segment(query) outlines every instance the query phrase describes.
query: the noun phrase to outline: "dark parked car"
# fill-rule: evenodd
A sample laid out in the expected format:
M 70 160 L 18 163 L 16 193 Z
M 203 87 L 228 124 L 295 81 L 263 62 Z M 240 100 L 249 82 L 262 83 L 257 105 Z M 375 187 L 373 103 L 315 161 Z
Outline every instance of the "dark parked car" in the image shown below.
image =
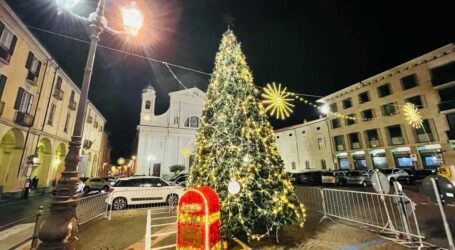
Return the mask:
M 311 171 L 307 172 L 299 173 L 297 177 L 299 183 L 307 185 L 319 185 L 321 184 L 322 172 L 320 171 Z
M 424 169 L 425 170 L 421 170 L 407 171 L 409 175 L 407 176 L 402 176 L 398 177 L 397 181 L 401 182 L 399 183 L 414 184 L 423 181 L 424 178 L 430 175 L 435 175 L 437 174 L 436 170 Z
M 371 181 L 371 176 L 368 171 L 361 171 L 355 170 L 357 171 L 352 171 L 347 174 L 346 179 L 346 183 L 349 185 L 361 185 L 364 187 L 370 186 L 372 182 Z

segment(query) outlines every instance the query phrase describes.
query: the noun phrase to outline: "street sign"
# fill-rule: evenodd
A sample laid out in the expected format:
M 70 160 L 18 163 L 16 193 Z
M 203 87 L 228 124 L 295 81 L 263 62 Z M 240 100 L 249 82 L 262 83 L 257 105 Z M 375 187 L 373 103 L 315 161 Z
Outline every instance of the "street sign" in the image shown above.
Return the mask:
M 417 155 L 415 154 L 410 154 L 410 157 L 412 161 L 417 161 Z
M 372 183 L 372 185 L 376 192 L 382 194 L 388 194 L 390 191 L 390 184 L 386 176 L 381 172 L 377 170 L 376 170 L 371 177 Z

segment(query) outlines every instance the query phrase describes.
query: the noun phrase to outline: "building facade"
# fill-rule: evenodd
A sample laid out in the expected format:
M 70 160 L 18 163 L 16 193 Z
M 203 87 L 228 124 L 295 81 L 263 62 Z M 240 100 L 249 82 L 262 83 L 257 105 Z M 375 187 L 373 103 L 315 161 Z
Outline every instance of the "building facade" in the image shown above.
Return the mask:
M 170 107 L 166 112 L 160 115 L 155 115 L 155 91 L 152 86 L 148 86 L 142 93 L 142 104 L 140 118 L 140 123 L 137 128 L 138 132 L 137 165 L 136 174 L 141 175 L 167 176 L 171 175 L 169 167 L 176 164 L 185 166 L 184 172 L 188 172 L 190 167 L 194 161 L 194 154 L 193 149 L 195 141 L 196 130 L 200 126 L 200 122 L 205 96 L 204 92 L 196 88 L 173 92 L 169 93 L 170 99 Z
M 4 1 L 0 1 L 0 191 L 5 197 L 19 195 L 23 189 L 26 178 L 38 177 L 38 188 L 50 187 L 54 179 L 58 179 L 64 167 L 64 159 L 68 149 L 68 145 L 73 130 L 80 91 L 44 47 L 33 35 Z M 79 167 L 80 175 L 95 176 L 100 164 L 99 155 L 101 148 L 101 139 L 106 120 L 93 105 L 89 104 L 87 110 L 87 115 L 83 138 L 82 160 Z
M 316 120 L 288 127 L 275 130 L 275 133 L 278 149 L 285 166 L 285 172 L 300 172 L 308 170 L 327 170 L 334 169 L 334 162 L 332 156 L 332 146 L 330 142 L 329 130 L 326 117 Z
M 432 169 L 444 164 L 455 164 L 455 135 L 455 44 L 450 44 L 348 87 L 322 98 L 318 101 L 329 105 L 332 112 L 329 116 L 329 129 L 334 148 L 334 156 L 337 168 L 344 169 L 399 168 Z M 408 124 L 401 109 L 407 103 L 415 104 L 423 118 L 423 128 L 417 129 Z

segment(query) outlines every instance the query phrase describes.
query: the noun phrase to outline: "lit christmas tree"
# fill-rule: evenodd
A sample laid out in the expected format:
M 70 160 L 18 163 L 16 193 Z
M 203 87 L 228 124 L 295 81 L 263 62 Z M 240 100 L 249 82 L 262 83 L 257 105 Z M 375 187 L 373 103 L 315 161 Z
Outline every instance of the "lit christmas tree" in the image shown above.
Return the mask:
M 305 218 L 305 212 L 296 195 L 289 179 L 283 172 L 283 163 L 277 149 L 273 130 L 267 119 L 264 107 L 258 100 L 259 91 L 254 87 L 252 75 L 240 46 L 233 32 L 228 29 L 223 36 L 220 47 L 215 59 L 215 65 L 208 89 L 201 125 L 198 131 L 195 163 L 191 169 L 189 182 L 191 186 L 205 185 L 214 188 L 219 195 L 221 206 L 221 233 L 224 238 L 246 235 L 251 239 L 258 239 L 283 226 L 298 223 L 303 226 Z M 236 183 L 240 184 L 241 190 L 236 194 L 228 193 L 229 182 L 234 190 Z

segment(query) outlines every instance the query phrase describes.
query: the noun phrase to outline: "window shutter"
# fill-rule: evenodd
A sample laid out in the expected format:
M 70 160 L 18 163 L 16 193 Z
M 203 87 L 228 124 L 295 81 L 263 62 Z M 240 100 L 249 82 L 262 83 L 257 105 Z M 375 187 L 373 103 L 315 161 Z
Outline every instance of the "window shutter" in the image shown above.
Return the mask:
M 35 55 L 31 52 L 29 52 L 25 67 L 30 70 L 31 68 L 34 56 Z
M 16 47 L 17 37 L 15 36 L 14 35 L 10 46 L 9 53 L 11 55 L 14 53 L 15 45 Z
M 19 110 L 21 105 L 21 103 L 24 93 L 24 89 L 20 88 L 19 88 L 17 96 L 15 101 L 14 108 L 15 110 Z
M 30 94 L 30 96 L 27 109 L 27 114 L 30 114 L 31 112 L 32 107 L 33 103 L 34 96 Z
M 38 77 L 40 72 L 41 66 L 42 63 L 39 61 L 38 60 L 37 70 L 36 68 L 35 76 Z
M 0 99 L 1 99 L 6 83 L 7 77 L 3 75 L 0 75 Z

